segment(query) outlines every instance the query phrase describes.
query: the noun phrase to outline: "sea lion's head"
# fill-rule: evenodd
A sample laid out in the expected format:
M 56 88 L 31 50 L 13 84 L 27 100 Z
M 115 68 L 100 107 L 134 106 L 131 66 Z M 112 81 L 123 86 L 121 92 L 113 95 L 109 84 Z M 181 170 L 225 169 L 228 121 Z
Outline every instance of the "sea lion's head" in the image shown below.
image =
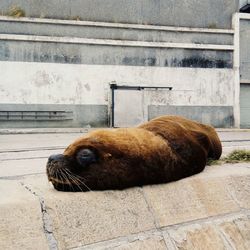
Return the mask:
M 98 163 L 98 155 L 96 150 L 88 148 L 81 148 L 72 155 L 62 154 L 56 154 L 52 155 L 48 158 L 47 167 L 47 172 L 48 178 L 52 183 L 57 190 L 64 191 L 80 191 L 91 190 L 86 183 L 85 185 L 85 180 L 83 176 L 88 172 L 91 165 Z
M 145 185 L 145 178 L 151 178 L 152 172 L 145 166 L 155 163 L 161 166 L 158 161 L 163 157 L 159 156 L 168 150 L 165 142 L 151 133 L 141 129 L 133 128 L 135 129 L 122 129 L 104 130 L 96 131 L 78 139 L 67 147 L 63 154 L 51 155 L 48 160 L 47 165 L 47 175 L 49 180 L 57 190 L 64 191 L 82 191 L 112 189 L 123 189 L 128 187 Z M 154 182 L 157 182 L 157 178 L 154 177 Z M 157 170 L 153 170 L 156 175 Z

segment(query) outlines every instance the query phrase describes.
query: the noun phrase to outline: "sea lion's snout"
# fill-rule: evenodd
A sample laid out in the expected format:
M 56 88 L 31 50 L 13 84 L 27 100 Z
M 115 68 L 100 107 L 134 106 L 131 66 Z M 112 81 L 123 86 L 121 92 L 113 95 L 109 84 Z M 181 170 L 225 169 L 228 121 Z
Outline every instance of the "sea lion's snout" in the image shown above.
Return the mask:
M 55 155 L 51 155 L 48 159 L 47 164 L 47 173 L 52 173 L 57 170 L 64 168 L 68 165 L 68 159 L 62 154 L 53 154 Z
M 55 162 L 59 162 L 63 160 L 64 159 L 64 155 L 62 154 L 55 154 L 51 155 L 48 159 L 48 164 L 54 163 Z
M 46 169 L 47 167 L 47 174 L 50 181 L 52 176 L 53 177 L 56 176 L 56 173 L 65 167 L 65 160 L 66 160 L 64 155 L 62 154 L 54 154 L 50 156 L 49 157 L 47 163 Z

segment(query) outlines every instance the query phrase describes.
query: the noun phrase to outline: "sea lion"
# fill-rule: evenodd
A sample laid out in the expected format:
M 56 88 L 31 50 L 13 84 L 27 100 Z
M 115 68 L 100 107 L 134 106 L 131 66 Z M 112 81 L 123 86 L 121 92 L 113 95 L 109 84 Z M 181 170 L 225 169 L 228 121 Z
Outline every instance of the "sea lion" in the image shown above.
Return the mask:
M 62 191 L 85 191 L 92 190 L 123 189 L 135 186 L 164 183 L 178 180 L 201 172 L 205 167 L 208 158 L 219 159 L 221 155 L 222 149 L 221 143 L 217 134 L 213 127 L 206 125 L 177 116 L 161 116 L 134 128 L 101 129 L 91 132 L 86 135 L 81 137 L 67 147 L 63 154 L 55 155 L 50 156 L 47 163 L 47 174 L 49 181 L 51 181 L 55 189 Z

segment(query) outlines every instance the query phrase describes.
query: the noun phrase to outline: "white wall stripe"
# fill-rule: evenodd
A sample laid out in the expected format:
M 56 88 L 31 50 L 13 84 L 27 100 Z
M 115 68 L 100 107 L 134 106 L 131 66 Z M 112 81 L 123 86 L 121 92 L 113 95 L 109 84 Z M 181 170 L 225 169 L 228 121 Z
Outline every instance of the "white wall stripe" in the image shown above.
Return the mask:
M 80 44 L 100 45 L 109 46 L 142 47 L 165 48 L 171 48 L 192 49 L 211 50 L 234 51 L 234 45 L 224 45 L 208 44 L 186 43 L 180 43 L 158 42 L 134 41 L 126 40 L 122 40 L 100 39 L 78 38 L 72 37 L 56 37 L 46 36 L 26 35 L 0 34 L 0 40 L 24 41 L 41 42 L 59 43 Z
M 23 17 L 21 18 L 15 18 L 4 16 L 0 16 L 0 21 L 11 22 L 34 23 L 53 24 L 57 25 L 56 24 L 83 26 L 89 26 L 102 27 L 113 28 L 134 29 L 151 30 L 166 31 L 179 32 L 202 33 L 214 33 L 229 34 L 233 34 L 235 30 L 231 29 L 222 29 L 206 28 L 202 28 L 180 27 L 170 26 L 150 25 L 134 24 L 116 23 L 104 22 L 84 21 L 62 20 L 54 19 L 32 18 Z

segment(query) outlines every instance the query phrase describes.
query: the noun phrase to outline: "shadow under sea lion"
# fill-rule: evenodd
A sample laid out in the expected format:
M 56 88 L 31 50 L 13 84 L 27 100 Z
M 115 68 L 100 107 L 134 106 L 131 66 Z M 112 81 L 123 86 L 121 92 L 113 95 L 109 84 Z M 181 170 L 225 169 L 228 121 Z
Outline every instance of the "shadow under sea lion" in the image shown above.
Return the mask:
M 164 183 L 178 180 L 201 172 L 204 168 L 208 159 L 219 159 L 222 152 L 222 146 L 217 134 L 213 127 L 193 121 L 177 116 L 161 116 L 139 126 L 134 128 L 101 129 L 91 132 L 86 135 L 79 138 L 67 147 L 63 154 L 53 155 L 49 157 L 47 164 L 47 175 L 49 180 L 57 190 L 64 191 L 85 191 L 94 190 L 123 189 L 135 186 Z

